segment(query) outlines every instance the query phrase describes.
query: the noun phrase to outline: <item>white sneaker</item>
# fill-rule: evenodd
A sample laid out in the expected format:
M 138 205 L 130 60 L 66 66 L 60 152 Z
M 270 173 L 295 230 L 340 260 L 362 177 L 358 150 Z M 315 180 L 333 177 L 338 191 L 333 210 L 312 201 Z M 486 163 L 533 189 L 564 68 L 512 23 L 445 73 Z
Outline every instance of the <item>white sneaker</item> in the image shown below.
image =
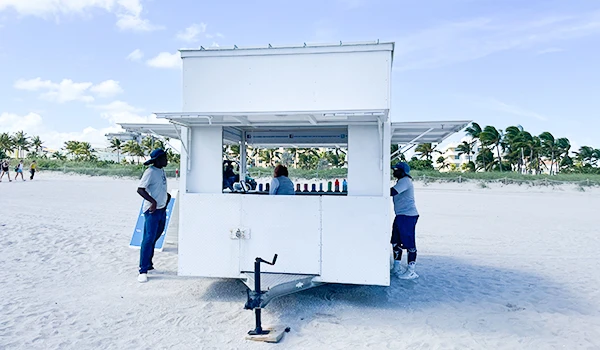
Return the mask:
M 393 265 L 392 272 L 394 274 L 398 276 L 404 274 L 406 270 L 406 267 L 401 264 L 401 261 L 397 260 L 395 260 Z
M 144 283 L 148 281 L 148 278 L 146 273 L 140 273 L 138 276 L 137 281 L 141 283 Z
M 402 274 L 398 275 L 398 277 L 399 279 L 410 280 L 418 278 L 419 276 L 415 271 L 415 263 L 413 262 L 411 263 L 409 263 L 408 268 Z

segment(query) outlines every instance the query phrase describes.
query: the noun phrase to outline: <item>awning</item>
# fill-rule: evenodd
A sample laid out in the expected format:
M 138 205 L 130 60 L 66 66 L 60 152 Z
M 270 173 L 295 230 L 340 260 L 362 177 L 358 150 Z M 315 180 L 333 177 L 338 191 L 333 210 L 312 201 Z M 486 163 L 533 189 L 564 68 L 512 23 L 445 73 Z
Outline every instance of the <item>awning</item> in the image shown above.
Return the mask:
M 177 125 L 170 123 L 118 123 L 122 128 L 129 132 L 133 132 L 143 134 L 148 134 L 161 136 L 170 138 L 180 140 L 181 127 Z
M 334 111 L 270 112 L 220 112 L 216 113 L 206 112 L 186 112 L 164 113 L 156 113 L 157 118 L 164 118 L 176 123 L 186 126 L 207 126 L 211 125 L 220 126 L 245 127 L 274 127 L 281 126 L 285 127 L 314 126 L 336 126 L 359 125 L 371 125 L 387 121 L 389 111 L 386 109 L 380 109 L 376 110 L 338 110 Z
M 429 143 L 439 143 L 441 142 L 453 134 L 460 131 L 472 122 L 470 121 L 466 121 L 448 121 L 426 122 L 396 122 L 391 124 L 392 134 L 391 143 L 403 145 Z

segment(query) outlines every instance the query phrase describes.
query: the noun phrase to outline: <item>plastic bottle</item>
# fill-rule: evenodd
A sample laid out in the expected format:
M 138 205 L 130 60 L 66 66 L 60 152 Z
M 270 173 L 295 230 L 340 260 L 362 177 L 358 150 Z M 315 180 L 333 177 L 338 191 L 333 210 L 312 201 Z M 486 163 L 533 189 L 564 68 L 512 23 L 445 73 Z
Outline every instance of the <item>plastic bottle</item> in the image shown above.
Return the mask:
M 323 192 L 323 183 L 319 183 L 319 192 Z
M 316 184 L 312 184 L 311 188 L 311 192 L 317 192 L 316 189 Z
M 259 192 L 262 192 L 263 190 L 263 184 L 261 184 L 263 183 L 259 184 L 259 189 L 258 187 Z
M 308 188 L 308 184 L 304 184 L 304 191 L 302 192 L 309 192 Z
M 270 190 L 270 184 L 268 183 L 266 183 L 265 187 L 265 191 L 269 192 Z
M 300 184 L 296 184 L 296 192 L 301 192 L 301 185 Z
M 342 192 L 347 192 L 347 182 L 345 178 L 342 183 Z
M 332 183 L 330 180 L 327 184 L 327 192 L 332 192 Z
M 336 179 L 335 182 L 335 192 L 340 192 L 340 184 L 338 179 Z

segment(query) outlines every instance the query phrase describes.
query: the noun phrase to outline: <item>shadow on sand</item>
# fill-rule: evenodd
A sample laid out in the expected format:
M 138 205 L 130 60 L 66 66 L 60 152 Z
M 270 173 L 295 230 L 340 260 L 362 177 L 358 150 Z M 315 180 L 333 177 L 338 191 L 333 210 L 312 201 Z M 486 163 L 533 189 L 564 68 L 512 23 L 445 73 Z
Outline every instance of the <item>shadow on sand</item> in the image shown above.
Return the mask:
M 592 303 L 573 294 L 562 285 L 543 276 L 522 271 L 472 264 L 466 261 L 446 256 L 434 256 L 420 255 L 418 271 L 421 277 L 416 280 L 406 281 L 392 278 L 390 287 L 330 284 L 275 299 L 267 306 L 266 311 L 279 319 L 281 323 L 300 327 L 315 318 L 334 317 L 340 310 L 349 308 L 367 311 L 377 309 L 404 312 L 417 312 L 445 306 L 479 308 L 483 310 L 491 307 L 508 312 L 518 312 L 526 310 L 533 310 L 538 313 L 571 313 L 586 314 L 595 313 L 597 307 Z M 246 286 L 239 280 L 220 280 L 213 281 L 201 299 L 240 303 L 242 309 L 246 297 Z

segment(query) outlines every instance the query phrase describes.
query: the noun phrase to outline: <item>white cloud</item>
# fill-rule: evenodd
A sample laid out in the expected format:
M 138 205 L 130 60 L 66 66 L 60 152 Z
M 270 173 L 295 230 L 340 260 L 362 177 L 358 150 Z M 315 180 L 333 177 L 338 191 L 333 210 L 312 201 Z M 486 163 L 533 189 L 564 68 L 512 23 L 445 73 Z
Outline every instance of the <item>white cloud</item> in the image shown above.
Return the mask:
M 172 54 L 168 52 L 161 52 L 155 58 L 150 59 L 146 62 L 148 66 L 156 68 L 167 68 L 176 69 L 181 67 L 181 58 L 178 52 Z
M 144 56 L 144 54 L 140 49 L 136 49 L 127 56 L 126 59 L 131 61 L 136 62 L 140 61 Z
M 213 42 L 211 45 L 211 47 L 218 48 L 220 46 L 217 42 Z
M 101 98 L 111 97 L 123 92 L 119 82 L 114 80 L 107 80 L 96 85 L 90 82 L 75 82 L 70 79 L 63 79 L 59 84 L 48 80 L 43 80 L 39 77 L 31 80 L 20 79 L 15 82 L 14 87 L 19 90 L 36 91 L 42 91 L 40 98 L 54 102 L 63 103 L 72 101 L 91 102 L 95 100 L 92 93 Z
M 59 83 L 54 83 L 48 80 L 44 81 L 39 78 L 28 80 L 20 79 L 15 82 L 14 87 L 17 89 L 32 91 L 47 90 L 40 95 L 41 98 L 51 101 L 61 103 L 73 101 L 93 102 L 94 98 L 86 93 L 87 91 L 93 84 L 89 82 L 77 83 L 69 79 L 64 79 Z
M 193 24 L 188 27 L 183 31 L 178 32 L 176 36 L 177 39 L 185 42 L 192 43 L 198 41 L 199 34 L 206 32 L 207 24 L 203 23 L 198 24 Z
M 396 40 L 395 65 L 394 70 L 404 71 L 409 70 L 435 68 L 478 59 L 497 53 L 512 50 L 521 50 L 534 48 L 540 45 L 600 34 L 600 12 L 571 16 L 552 16 L 526 22 L 499 18 L 481 18 L 460 22 L 444 23 L 434 27 L 401 37 Z
M 100 110 L 107 111 L 112 111 L 110 112 L 116 111 L 139 112 L 143 111 L 143 109 L 141 108 L 134 107 L 130 105 L 126 102 L 118 100 L 117 100 L 108 104 L 102 105 L 90 105 L 90 107 Z
M 114 96 L 118 94 L 123 93 L 123 89 L 121 87 L 119 82 L 114 80 L 107 80 L 91 87 L 90 91 L 94 93 L 99 97 L 103 97 L 105 98 Z
M 113 13 L 118 17 L 117 25 L 121 30 L 148 31 L 160 29 L 164 27 L 152 25 L 148 20 L 141 17 L 143 9 L 141 0 L 0 0 L 0 11 L 12 8 L 21 15 L 28 16 L 35 16 L 43 18 L 53 18 L 58 19 L 62 15 L 78 14 L 79 15 L 87 15 L 98 9 Z

